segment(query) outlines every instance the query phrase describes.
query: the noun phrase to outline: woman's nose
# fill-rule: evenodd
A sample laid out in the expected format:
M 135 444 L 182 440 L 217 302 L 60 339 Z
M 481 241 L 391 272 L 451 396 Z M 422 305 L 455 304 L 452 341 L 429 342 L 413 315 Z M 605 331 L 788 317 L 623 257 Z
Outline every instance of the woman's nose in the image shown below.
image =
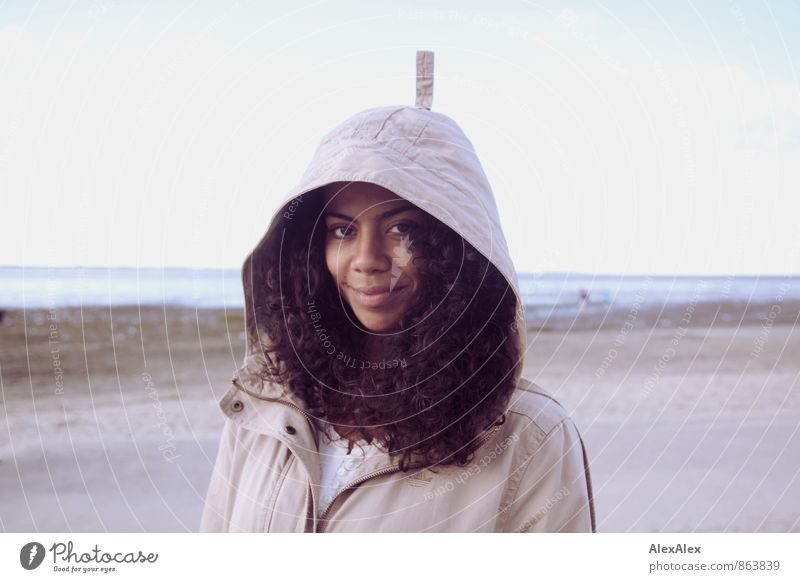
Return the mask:
M 359 238 L 356 248 L 355 255 L 352 260 L 352 266 L 354 270 L 366 273 L 385 270 L 390 267 L 390 260 L 384 248 L 383 242 L 380 238 L 379 233 L 372 234 L 365 231 Z

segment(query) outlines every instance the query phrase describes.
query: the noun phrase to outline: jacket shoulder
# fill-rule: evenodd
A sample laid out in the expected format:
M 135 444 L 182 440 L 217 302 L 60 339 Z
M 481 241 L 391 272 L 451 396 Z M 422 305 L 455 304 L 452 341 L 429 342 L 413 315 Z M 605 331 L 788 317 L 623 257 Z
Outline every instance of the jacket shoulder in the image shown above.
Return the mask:
M 508 406 L 508 421 L 517 422 L 531 423 L 542 436 L 546 436 L 562 423 L 565 419 L 569 418 L 569 414 L 562 404 L 547 390 L 522 376 L 519 381 L 510 399 Z
M 507 408 L 507 427 L 505 433 L 520 436 L 519 446 L 514 448 L 512 463 L 514 469 L 509 477 L 503 501 L 503 516 L 499 523 L 500 531 L 596 532 L 593 496 L 587 456 L 579 431 L 564 406 L 547 390 L 527 379 L 521 377 Z

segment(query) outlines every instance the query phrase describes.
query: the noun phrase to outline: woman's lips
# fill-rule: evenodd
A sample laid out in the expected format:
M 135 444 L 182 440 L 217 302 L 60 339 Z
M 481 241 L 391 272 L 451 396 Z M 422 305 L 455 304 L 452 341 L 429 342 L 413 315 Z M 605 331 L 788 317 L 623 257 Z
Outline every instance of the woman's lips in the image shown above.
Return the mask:
M 391 292 L 386 292 L 371 294 L 366 294 L 359 291 L 354 288 L 350 287 L 353 295 L 358 304 L 366 308 L 381 308 L 393 301 L 408 286 L 404 286 L 393 289 Z

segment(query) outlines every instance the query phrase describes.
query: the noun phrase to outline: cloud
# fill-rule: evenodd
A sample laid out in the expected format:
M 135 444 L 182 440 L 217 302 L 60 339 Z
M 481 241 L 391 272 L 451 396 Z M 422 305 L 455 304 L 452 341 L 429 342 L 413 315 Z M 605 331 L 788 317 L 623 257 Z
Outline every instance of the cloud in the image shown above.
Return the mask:
M 741 149 L 747 149 L 760 150 L 768 152 L 800 152 L 800 107 L 795 108 L 783 107 L 749 119 L 740 125 L 737 146 Z
M 11 24 L 0 28 L 0 58 L 12 59 L 15 58 L 27 58 L 37 45 L 35 38 L 21 26 L 16 24 Z

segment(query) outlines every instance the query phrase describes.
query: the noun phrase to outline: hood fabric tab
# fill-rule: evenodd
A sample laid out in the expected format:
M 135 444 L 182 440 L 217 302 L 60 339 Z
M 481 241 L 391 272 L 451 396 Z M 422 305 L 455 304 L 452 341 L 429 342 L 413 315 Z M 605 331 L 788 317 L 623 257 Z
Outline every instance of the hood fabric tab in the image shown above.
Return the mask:
M 416 58 L 417 73 L 416 82 L 416 98 L 415 107 L 431 110 L 433 94 L 433 62 L 434 64 L 433 52 L 429 51 L 417 51 Z

